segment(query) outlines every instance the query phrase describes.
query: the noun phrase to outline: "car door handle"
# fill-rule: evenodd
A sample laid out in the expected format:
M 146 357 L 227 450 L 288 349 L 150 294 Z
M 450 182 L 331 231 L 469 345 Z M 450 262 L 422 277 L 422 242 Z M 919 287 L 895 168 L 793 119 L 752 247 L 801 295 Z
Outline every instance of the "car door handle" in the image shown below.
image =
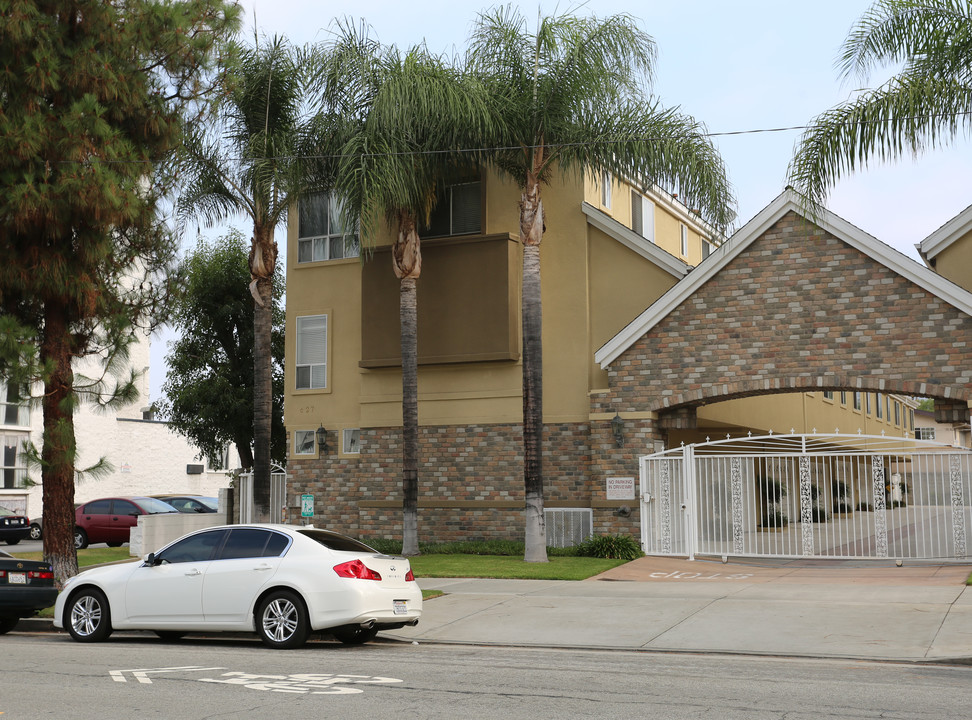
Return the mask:
M 202 574 L 198 569 L 194 568 L 184 573 L 187 576 L 197 576 Z
M 264 564 L 265 565 L 258 566 L 253 569 L 259 571 L 271 570 L 272 568 L 271 566 Z

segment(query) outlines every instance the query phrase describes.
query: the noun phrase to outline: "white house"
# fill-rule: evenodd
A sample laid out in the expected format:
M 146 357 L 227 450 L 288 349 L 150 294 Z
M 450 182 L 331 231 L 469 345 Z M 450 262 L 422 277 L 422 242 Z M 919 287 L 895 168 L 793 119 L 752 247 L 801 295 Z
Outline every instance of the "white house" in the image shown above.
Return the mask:
M 149 407 L 149 338 L 145 337 L 130 350 L 129 366 L 141 371 L 138 400 L 116 411 L 103 411 L 84 404 L 75 414 L 75 428 L 78 451 L 77 468 L 89 467 L 103 457 L 111 464 L 111 470 L 103 477 L 77 478 L 75 496 L 77 503 L 104 496 L 173 493 L 188 493 L 216 496 L 219 488 L 228 486 L 227 471 L 212 471 L 188 440 L 170 429 L 165 422 L 154 420 Z M 28 438 L 39 448 L 42 441 L 43 417 L 39 407 L 33 407 L 20 396 L 17 389 L 0 381 L 0 505 L 34 518 L 42 515 L 42 489 L 39 469 L 27 470 L 22 447 Z M 239 466 L 235 454 L 225 466 Z

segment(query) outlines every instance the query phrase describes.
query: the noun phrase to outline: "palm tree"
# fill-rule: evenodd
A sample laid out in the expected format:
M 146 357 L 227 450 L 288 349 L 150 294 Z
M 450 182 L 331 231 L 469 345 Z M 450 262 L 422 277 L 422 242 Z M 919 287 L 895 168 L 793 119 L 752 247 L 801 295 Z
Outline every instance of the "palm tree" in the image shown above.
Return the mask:
M 525 17 L 509 6 L 480 14 L 472 35 L 469 55 L 470 67 L 487 81 L 507 132 L 500 149 L 491 153 L 491 161 L 520 186 L 520 238 L 523 248 L 522 310 L 524 477 L 526 510 L 525 561 L 546 562 L 543 504 L 542 447 L 543 442 L 540 245 L 546 224 L 540 192 L 556 170 L 574 174 L 607 172 L 651 187 L 654 183 L 667 186 L 718 228 L 725 228 L 732 222 L 734 201 L 722 161 L 697 121 L 673 109 L 663 109 L 644 89 L 651 81 L 656 46 L 628 14 L 602 19 L 564 15 L 540 18 L 535 32 L 530 31 Z
M 302 195 L 327 187 L 328 166 L 321 149 L 323 117 L 307 106 L 305 100 L 314 92 L 309 54 L 291 46 L 286 39 L 275 37 L 263 44 L 256 38 L 253 47 L 237 47 L 238 63 L 231 71 L 211 123 L 200 126 L 188 135 L 180 160 L 184 186 L 177 207 L 182 224 L 200 215 L 209 227 L 234 216 L 244 216 L 253 224 L 249 260 L 251 281 L 249 287 L 254 300 L 253 470 L 254 504 L 264 518 L 269 512 L 270 454 L 272 406 L 272 283 L 278 252 L 274 232 L 286 219 L 288 207 Z
M 799 142 L 789 168 L 790 182 L 806 194 L 813 207 L 821 204 L 830 188 L 843 176 L 867 165 L 868 159 L 891 160 L 944 145 L 961 132 L 968 134 L 972 126 L 972 8 L 967 0 L 881 0 L 873 4 L 852 29 L 843 44 L 839 62 L 842 75 L 866 78 L 874 67 L 900 63 L 901 69 L 886 83 L 816 117 Z
M 325 104 L 333 107 L 343 120 L 341 160 L 335 185 L 348 223 L 360 221 L 362 247 L 373 247 L 383 226 L 391 228 L 393 269 L 400 282 L 400 329 L 402 368 L 403 458 L 402 477 L 403 503 L 403 555 L 418 555 L 418 385 L 417 362 L 417 285 L 421 272 L 421 227 L 427 225 L 440 190 L 475 158 L 462 156 L 457 150 L 482 141 L 490 129 L 490 104 L 474 80 L 444 58 L 430 54 L 423 44 L 405 51 L 382 45 L 368 35 L 367 28 L 341 25 L 323 67 Z

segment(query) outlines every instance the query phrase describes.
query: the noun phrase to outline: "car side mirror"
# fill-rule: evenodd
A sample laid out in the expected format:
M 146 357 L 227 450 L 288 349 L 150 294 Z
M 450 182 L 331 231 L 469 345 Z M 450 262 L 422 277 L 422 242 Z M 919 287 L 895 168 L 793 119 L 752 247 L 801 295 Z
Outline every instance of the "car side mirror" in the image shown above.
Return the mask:
M 144 562 L 149 566 L 154 566 L 157 564 L 156 560 L 156 556 L 154 552 L 152 552 L 145 557 Z

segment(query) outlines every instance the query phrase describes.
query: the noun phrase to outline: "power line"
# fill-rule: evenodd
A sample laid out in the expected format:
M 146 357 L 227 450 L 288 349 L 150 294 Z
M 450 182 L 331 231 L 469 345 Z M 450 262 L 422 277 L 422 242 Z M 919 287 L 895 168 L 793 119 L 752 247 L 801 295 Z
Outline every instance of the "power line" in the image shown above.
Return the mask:
M 542 146 L 531 146 L 516 145 L 476 148 L 469 148 L 446 150 L 422 150 L 376 153 L 360 153 L 360 157 L 369 158 L 453 154 L 476 154 L 494 152 L 508 152 L 529 149 L 537 149 Z M 816 126 L 810 125 L 795 125 L 767 128 L 699 133 L 700 137 L 710 138 L 765 134 L 808 130 Z M 272 158 L 226 158 L 230 161 L 239 162 L 314 160 L 339 160 L 349 156 L 345 154 L 327 154 L 323 155 L 283 155 Z M 609 144 L 627 142 L 634 140 L 645 142 L 664 139 L 660 137 L 646 137 L 625 139 L 549 144 L 543 146 L 548 149 L 555 148 L 581 147 L 602 144 Z M 88 158 L 84 160 L 64 160 L 52 161 L 56 164 L 85 164 L 90 163 L 107 164 L 153 164 L 146 160 L 110 160 L 95 158 Z M 873 120 L 856 120 L 855 124 L 862 125 L 888 123 L 889 119 L 877 119 Z M 897 118 L 897 122 L 904 120 L 927 120 L 939 116 L 929 115 Z M 972 114 L 967 112 L 950 114 L 946 117 L 955 117 Z

